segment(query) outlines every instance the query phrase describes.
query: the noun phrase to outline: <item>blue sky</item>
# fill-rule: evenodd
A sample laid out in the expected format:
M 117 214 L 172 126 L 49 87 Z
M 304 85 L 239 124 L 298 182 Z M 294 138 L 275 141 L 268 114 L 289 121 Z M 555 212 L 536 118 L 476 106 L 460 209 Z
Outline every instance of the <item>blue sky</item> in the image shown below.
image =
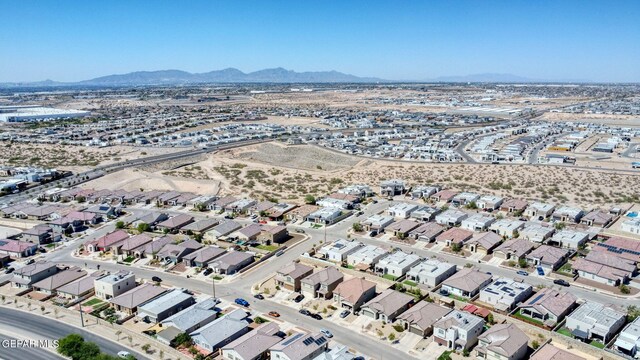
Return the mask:
M 0 82 L 41 80 L 76 81 L 104 75 L 141 70 L 179 69 L 199 73 L 233 66 L 246 72 L 272 67 L 282 67 L 298 71 L 336 70 L 361 76 L 372 76 L 397 80 L 422 80 L 440 76 L 485 73 L 508 73 L 531 78 L 552 80 L 581 79 L 593 81 L 640 82 L 640 1 L 515 1 L 259 1 L 156 1 L 85 1 L 44 0 L 40 1 L 0 1 Z

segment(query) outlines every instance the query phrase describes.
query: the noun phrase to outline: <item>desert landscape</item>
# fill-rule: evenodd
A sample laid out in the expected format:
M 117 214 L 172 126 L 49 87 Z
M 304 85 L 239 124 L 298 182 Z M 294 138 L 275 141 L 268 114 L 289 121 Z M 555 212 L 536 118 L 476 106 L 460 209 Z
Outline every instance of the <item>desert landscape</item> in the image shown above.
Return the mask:
M 222 151 L 208 156 L 206 160 L 172 170 L 160 170 L 150 171 L 140 168 L 106 176 L 86 184 L 86 187 L 133 190 L 141 188 L 163 190 L 174 189 L 202 194 L 236 195 L 249 197 L 266 198 L 300 202 L 308 194 L 318 196 L 334 191 L 347 184 L 362 183 L 375 187 L 383 180 L 395 178 L 404 179 L 413 185 L 426 184 L 436 184 L 446 188 L 484 193 L 586 207 L 622 205 L 639 201 L 637 189 L 640 184 L 639 174 L 609 172 L 604 170 L 535 165 L 523 165 L 505 166 L 486 164 L 424 164 L 407 162 L 366 159 L 347 155 L 310 145 L 287 146 L 276 142 Z

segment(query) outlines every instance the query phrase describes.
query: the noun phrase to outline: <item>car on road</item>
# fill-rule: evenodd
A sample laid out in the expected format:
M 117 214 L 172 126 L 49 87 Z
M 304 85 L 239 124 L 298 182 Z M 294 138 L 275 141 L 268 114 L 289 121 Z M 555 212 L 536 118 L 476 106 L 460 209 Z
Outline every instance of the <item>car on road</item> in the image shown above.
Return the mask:
M 321 333 L 325 336 L 332 339 L 333 335 L 329 330 L 325 329 L 321 329 L 320 332 Z
M 278 312 L 274 311 L 270 311 L 268 314 L 269 316 L 276 317 L 276 318 L 281 316 L 280 315 Z
M 295 230 L 297 233 L 301 233 L 304 234 L 305 232 L 305 230 L 303 229 L 297 229 Z
M 157 276 L 153 276 L 152 279 L 152 281 L 157 282 L 162 282 L 162 279 L 161 278 Z
M 529 273 L 523 270 L 519 270 L 518 272 L 517 270 L 517 274 L 523 276 L 528 276 L 529 274 Z
M 565 287 L 569 287 L 570 285 L 571 284 L 567 281 L 563 279 L 557 279 L 553 281 L 555 283 L 553 284 L 560 285 Z
M 28 265 L 35 263 L 35 260 L 34 259 L 30 259 L 26 261 L 25 264 Z
M 133 356 L 127 351 L 119 351 L 117 354 L 119 358 L 129 358 Z
M 311 314 L 310 316 L 315 319 L 317 320 L 321 320 L 323 319 L 321 315 L 317 313 L 313 313 L 315 314 Z
M 340 318 L 346 318 L 350 313 L 350 311 L 349 310 L 345 310 L 340 313 Z
M 213 271 L 213 269 L 209 268 L 208 268 L 203 271 L 203 275 L 207 276 L 211 274 Z
M 538 275 L 543 276 L 545 275 L 544 271 L 542 267 L 538 266 L 537 268 L 536 266 L 536 270 L 538 274 Z
M 294 302 L 299 303 L 305 298 L 304 295 L 300 294 L 294 298 Z
M 261 294 L 258 294 L 254 295 L 254 297 L 255 298 L 259 300 L 264 300 L 264 296 Z
M 244 307 L 248 307 L 249 305 L 249 303 L 244 299 L 240 298 L 236 298 L 235 301 L 235 303 Z
M 492 273 L 487 271 L 486 274 L 491 275 L 492 275 Z
M 311 316 L 311 312 L 309 310 L 305 309 L 301 309 L 300 308 L 299 313 L 306 316 Z
M 9 274 L 13 272 L 15 269 L 12 267 L 10 267 L 5 270 L 5 274 Z

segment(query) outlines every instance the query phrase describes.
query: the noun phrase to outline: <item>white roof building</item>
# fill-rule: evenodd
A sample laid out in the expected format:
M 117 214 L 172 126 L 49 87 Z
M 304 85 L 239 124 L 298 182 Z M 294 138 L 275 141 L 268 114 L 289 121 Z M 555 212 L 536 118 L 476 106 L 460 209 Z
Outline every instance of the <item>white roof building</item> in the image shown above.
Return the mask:
M 326 245 L 318 250 L 318 254 L 324 255 L 324 257 L 328 260 L 336 262 L 341 262 L 345 261 L 348 255 L 353 253 L 364 246 L 364 244 L 360 242 L 352 241 L 344 239 L 338 239 L 333 242 Z
M 457 269 L 455 265 L 432 258 L 424 260 L 412 267 L 407 273 L 407 278 L 410 280 L 433 287 L 437 286 L 443 281 L 455 273 Z

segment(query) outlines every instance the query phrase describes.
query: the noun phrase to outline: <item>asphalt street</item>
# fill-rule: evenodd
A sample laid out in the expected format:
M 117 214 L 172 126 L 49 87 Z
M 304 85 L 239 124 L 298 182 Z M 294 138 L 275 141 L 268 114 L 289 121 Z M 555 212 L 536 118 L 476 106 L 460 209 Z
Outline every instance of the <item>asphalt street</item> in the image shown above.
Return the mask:
M 21 332 L 30 334 L 34 339 L 41 339 L 56 340 L 69 334 L 74 333 L 80 334 L 87 341 L 96 343 L 101 349 L 105 353 L 116 356 L 118 352 L 124 350 L 128 351 L 138 359 L 148 359 L 144 355 L 125 348 L 124 346 L 84 330 L 55 320 L 18 310 L 14 310 L 0 306 L 0 325 L 6 328 Z M 47 352 L 47 350 L 37 349 L 24 349 L 24 351 L 36 354 L 33 356 L 38 356 L 42 351 Z M 31 357 L 19 357 L 14 353 L 13 358 L 21 360 L 31 359 Z M 55 357 L 53 354 L 49 353 L 43 358 L 50 359 Z M 12 354 L 16 349 L 3 349 Z M 4 338 L 1 333 L 0 338 Z
M 318 245 L 325 239 L 325 230 L 290 224 L 290 230 L 303 229 L 310 238 L 305 241 L 289 249 L 281 256 L 272 258 L 228 283 L 220 283 L 216 285 L 216 296 L 232 302 L 239 297 L 246 299 L 250 304 L 250 308 L 262 313 L 273 311 L 279 312 L 283 320 L 312 331 L 317 331 L 324 328 L 329 330 L 335 335 L 334 340 L 357 350 L 363 354 L 374 358 L 399 359 L 408 357 L 407 353 L 391 346 L 387 343 L 373 340 L 357 331 L 343 327 L 330 321 L 313 319 L 302 315 L 295 309 L 268 299 L 258 300 L 252 297 L 252 286 L 273 274 L 285 264 L 292 262 L 311 249 L 314 244 Z M 203 280 L 126 265 L 75 258 L 72 254 L 81 244 L 106 234 L 115 229 L 114 223 L 110 223 L 95 230 L 90 234 L 74 241 L 64 247 L 41 256 L 57 263 L 79 266 L 112 271 L 125 270 L 134 272 L 138 278 L 149 279 L 153 276 L 158 276 L 163 280 L 163 284 L 180 287 L 207 294 L 213 295 L 213 284 Z M 470 262 L 467 259 L 447 254 L 409 246 L 402 245 L 366 236 L 356 238 L 364 243 L 388 247 L 391 246 L 426 257 L 437 256 L 460 267 Z M 390 201 L 382 200 L 375 204 L 369 204 L 362 215 L 352 217 L 326 229 L 326 240 L 332 241 L 338 238 L 346 238 L 352 223 L 379 212 L 390 205 Z M 630 299 L 619 298 L 573 286 L 569 290 L 579 298 L 592 300 L 604 303 L 612 303 L 624 306 L 628 305 Z M 473 263 L 482 271 L 492 272 L 493 276 L 518 277 L 514 270 L 487 264 Z M 535 276 L 530 276 L 525 280 L 532 285 L 556 286 L 551 279 Z M 134 221 L 144 210 L 132 208 L 127 210 L 132 213 L 120 219 L 126 222 Z M 247 220 L 236 220 L 242 222 L 250 222 Z M 117 352 L 115 348 L 110 349 Z

